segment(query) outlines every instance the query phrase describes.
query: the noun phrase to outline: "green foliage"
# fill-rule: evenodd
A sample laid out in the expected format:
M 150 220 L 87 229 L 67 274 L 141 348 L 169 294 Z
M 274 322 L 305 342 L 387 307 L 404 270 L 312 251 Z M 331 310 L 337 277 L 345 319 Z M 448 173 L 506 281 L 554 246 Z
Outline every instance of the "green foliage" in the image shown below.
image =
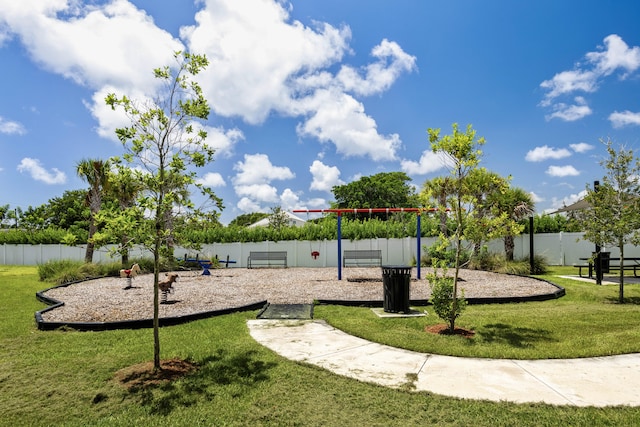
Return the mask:
M 68 232 L 62 229 L 51 227 L 51 228 L 31 230 L 10 229 L 0 232 L 0 244 L 30 244 L 34 245 L 39 244 L 56 244 L 63 243 L 66 238 L 67 238 Z
M 423 266 L 438 266 L 443 265 L 449 268 L 454 267 L 456 260 L 456 249 L 442 245 L 442 242 L 436 242 L 428 247 L 423 247 L 424 253 L 422 263 Z M 462 266 L 469 261 L 470 253 L 467 251 L 462 251 L 460 261 Z
M 403 172 L 388 172 L 363 177 L 358 180 L 344 185 L 334 186 L 332 190 L 336 201 L 332 206 L 336 208 L 387 208 L 416 207 L 418 202 L 413 186 L 408 183 L 412 179 Z M 387 220 L 387 213 L 371 213 L 373 214 L 344 215 L 351 218 L 356 217 L 361 219 L 369 217 Z
M 255 223 L 259 221 L 264 218 L 268 217 L 269 214 L 260 212 L 253 212 L 255 213 L 242 214 L 233 219 L 229 224 L 229 227 L 245 227 Z
M 583 231 L 582 226 L 574 214 L 569 214 L 565 215 L 561 214 L 556 214 L 552 215 L 534 215 L 534 233 L 549 233 L 572 232 L 578 232 Z M 529 218 L 519 220 L 521 226 L 523 227 L 523 233 L 527 234 L 531 234 Z
M 474 235 L 479 235 L 469 232 L 482 228 L 477 225 L 486 220 L 482 212 L 482 205 L 477 187 L 486 187 L 480 183 L 495 181 L 493 175 L 478 172 L 478 167 L 482 154 L 480 148 L 485 142 L 484 138 L 476 138 L 476 133 L 470 124 L 463 133 L 458 128 L 458 123 L 453 123 L 451 135 L 440 136 L 440 129 L 428 129 L 429 140 L 432 151 L 445 157 L 451 174 L 446 206 L 439 206 L 440 210 L 451 209 L 455 224 L 455 230 L 450 236 L 440 232 L 439 242 L 441 249 L 451 246 L 455 249 L 454 272 L 450 297 L 451 307 L 449 315 L 449 331 L 454 332 L 456 319 L 459 315 L 458 310 L 459 299 L 458 294 L 458 284 L 459 270 L 462 264 L 463 240 L 470 234 L 469 239 L 472 240 Z M 497 224 L 486 224 L 487 234 L 484 238 L 489 238 L 491 228 Z
M 284 227 L 288 226 L 288 214 L 279 206 L 275 206 L 277 207 L 272 208 L 270 213 L 268 217 L 269 224 L 269 228 L 279 230 Z
M 52 260 L 38 266 L 38 272 L 40 280 L 57 284 L 64 284 L 92 278 L 106 276 L 105 272 L 109 267 L 104 265 L 89 263 L 85 263 L 81 261 L 69 260 Z
M 469 268 L 471 269 L 487 271 L 496 271 L 506 264 L 505 257 L 501 255 L 489 252 L 487 246 L 483 246 L 478 254 L 471 257 L 469 264 Z
M 455 321 L 462 313 L 467 306 L 467 302 L 464 297 L 464 291 L 460 291 L 460 296 L 454 295 L 454 277 L 446 275 L 446 269 L 440 273 L 438 270 L 426 276 L 431 288 L 431 297 L 430 301 L 433 306 L 434 312 L 443 320 L 448 323 L 450 332 L 455 329 Z
M 584 200 L 591 206 L 580 213 L 580 219 L 585 230 L 584 239 L 602 247 L 618 247 L 620 254 L 620 258 L 624 259 L 624 246 L 628 243 L 635 245 L 640 244 L 640 188 L 640 162 L 631 149 L 627 150 L 623 147 L 615 149 L 610 140 L 605 143 L 609 157 L 600 163 L 607 170 L 601 184 L 595 189 L 587 188 L 587 194 Z M 624 271 L 620 269 L 619 284 L 619 303 L 624 302 Z
M 131 259 L 130 264 L 123 266 L 120 262 L 98 263 L 86 263 L 82 261 L 72 260 L 51 260 L 38 265 L 38 276 L 41 281 L 50 282 L 57 284 L 62 284 L 84 280 L 89 278 L 104 277 L 108 276 L 113 277 L 118 277 L 122 268 L 130 268 L 133 264 L 138 263 L 141 268 L 142 273 L 147 273 L 153 270 L 153 259 L 147 258 Z M 161 265 L 164 271 L 168 271 L 173 270 L 176 264 L 164 260 Z

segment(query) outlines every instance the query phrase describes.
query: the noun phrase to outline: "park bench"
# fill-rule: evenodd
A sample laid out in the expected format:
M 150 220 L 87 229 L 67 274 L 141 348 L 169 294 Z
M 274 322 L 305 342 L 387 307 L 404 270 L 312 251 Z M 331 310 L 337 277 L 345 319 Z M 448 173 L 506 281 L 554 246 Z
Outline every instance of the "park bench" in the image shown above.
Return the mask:
M 381 250 L 345 250 L 343 254 L 343 267 L 354 266 L 381 266 L 382 262 L 382 255 Z
M 251 251 L 248 257 L 247 268 L 252 268 L 258 266 L 278 266 L 287 267 L 287 251 Z

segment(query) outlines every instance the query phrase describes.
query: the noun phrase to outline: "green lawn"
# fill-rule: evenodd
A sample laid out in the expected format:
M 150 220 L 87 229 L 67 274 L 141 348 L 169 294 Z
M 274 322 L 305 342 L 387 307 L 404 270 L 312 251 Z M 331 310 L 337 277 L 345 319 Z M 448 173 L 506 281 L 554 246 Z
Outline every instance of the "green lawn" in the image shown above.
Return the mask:
M 317 306 L 314 310 L 315 316 L 324 318 L 332 325 L 351 334 L 373 341 L 421 352 L 470 357 L 533 359 L 588 357 L 640 352 L 640 284 L 625 285 L 625 304 L 617 304 L 618 285 L 597 286 L 590 283 L 560 278 L 555 273 L 571 274 L 576 272 L 562 268 L 548 275 L 540 277 L 564 287 L 567 295 L 559 299 L 541 302 L 488 305 L 469 305 L 455 324 L 476 331 L 474 339 L 428 334 L 424 332 L 425 325 L 445 323 L 434 314 L 431 306 L 414 308 L 428 313 L 427 318 L 380 318 L 367 308 L 331 306 Z
M 201 366 L 196 373 L 167 385 L 128 392 L 112 380 L 114 373 L 125 367 L 152 359 L 152 330 L 136 330 L 96 332 L 58 331 L 42 332 L 36 329 L 33 314 L 44 306 L 35 299 L 35 292 L 48 286 L 37 280 L 36 269 L 29 267 L 0 266 L 0 425 L 15 426 L 247 426 L 359 426 L 418 425 L 487 426 L 542 425 L 549 426 L 640 425 L 640 408 L 581 408 L 468 401 L 371 385 L 340 377 L 320 369 L 286 360 L 259 345 L 249 335 L 245 320 L 255 318 L 256 312 L 239 313 L 161 329 L 162 358 L 189 358 Z M 491 320 L 491 307 L 469 309 L 460 320 L 467 325 L 486 329 L 482 339 L 488 342 L 490 330 L 495 334 L 495 346 L 504 349 L 526 347 L 522 341 L 539 343 L 569 339 L 563 331 L 575 330 L 580 322 L 593 335 L 603 321 L 623 334 L 638 326 L 637 304 L 616 305 L 606 289 L 566 282 L 568 297 L 550 302 L 521 304 L 511 313 L 501 312 L 511 305 L 493 306 L 495 319 Z M 526 320 L 530 313 L 558 318 L 555 330 L 547 322 L 534 328 Z M 334 323 L 343 308 L 317 307 L 316 313 Z M 350 309 L 345 311 L 354 326 L 369 319 L 369 312 Z M 383 328 L 401 335 L 399 322 L 364 328 L 370 331 Z M 620 316 L 634 322 L 620 327 L 615 318 Z M 505 327 L 521 339 L 506 339 Z M 486 352 L 493 345 L 489 342 L 476 346 Z M 638 293 L 629 285 L 628 295 L 637 299 Z M 431 313 L 423 322 L 435 321 Z M 555 347 L 544 345 L 542 352 Z M 583 347 L 591 347 L 592 342 L 585 342 Z M 408 334 L 405 343 L 414 340 Z M 576 355 L 585 350 L 576 347 Z

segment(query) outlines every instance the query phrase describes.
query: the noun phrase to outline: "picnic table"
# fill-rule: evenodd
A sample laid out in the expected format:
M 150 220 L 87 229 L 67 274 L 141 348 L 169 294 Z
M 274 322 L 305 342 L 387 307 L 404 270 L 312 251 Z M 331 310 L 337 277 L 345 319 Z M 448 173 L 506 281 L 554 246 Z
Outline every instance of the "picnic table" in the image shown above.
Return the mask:
M 601 273 L 609 273 L 613 271 L 633 271 L 634 277 L 638 277 L 638 271 L 640 268 L 640 257 L 624 257 L 621 265 L 621 258 L 605 256 L 601 258 Z M 582 271 L 583 267 L 588 269 L 588 278 L 593 278 L 594 271 L 596 272 L 596 276 L 602 276 L 602 274 L 598 275 L 598 270 L 597 261 L 594 266 L 594 257 L 583 257 L 578 259 L 584 262 L 573 266 L 579 269 L 579 276 L 583 278 Z

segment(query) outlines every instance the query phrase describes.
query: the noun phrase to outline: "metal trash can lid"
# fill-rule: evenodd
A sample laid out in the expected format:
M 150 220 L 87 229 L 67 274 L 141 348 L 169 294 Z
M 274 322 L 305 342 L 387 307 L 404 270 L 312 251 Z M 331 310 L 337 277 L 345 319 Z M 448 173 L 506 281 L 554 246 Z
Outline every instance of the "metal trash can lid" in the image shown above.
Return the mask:
M 383 269 L 383 274 L 405 274 L 409 273 L 412 269 L 414 267 L 410 266 L 400 265 L 384 265 L 380 267 Z

